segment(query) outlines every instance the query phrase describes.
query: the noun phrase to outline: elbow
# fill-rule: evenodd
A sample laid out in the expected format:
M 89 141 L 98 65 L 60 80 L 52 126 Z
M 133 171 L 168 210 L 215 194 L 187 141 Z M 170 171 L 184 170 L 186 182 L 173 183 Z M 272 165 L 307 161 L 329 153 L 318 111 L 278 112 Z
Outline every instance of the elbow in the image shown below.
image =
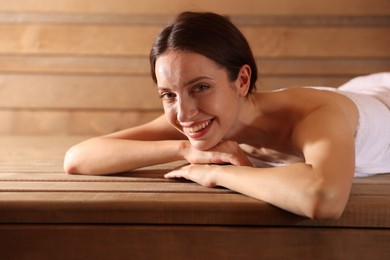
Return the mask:
M 341 217 L 343 213 L 349 196 L 344 194 L 344 193 L 329 185 L 326 185 L 323 181 L 310 191 L 310 193 L 308 196 L 307 206 L 304 214 L 308 217 L 312 219 L 320 220 L 329 219 L 337 219 Z
M 332 203 L 325 202 L 321 202 L 312 210 L 310 218 L 317 220 L 332 220 L 339 219 L 342 215 L 345 207 L 341 207 L 336 205 Z
M 80 162 L 79 162 L 76 149 L 73 147 L 66 152 L 64 159 L 63 166 L 65 173 L 70 174 L 75 174 L 79 173 L 79 168 Z

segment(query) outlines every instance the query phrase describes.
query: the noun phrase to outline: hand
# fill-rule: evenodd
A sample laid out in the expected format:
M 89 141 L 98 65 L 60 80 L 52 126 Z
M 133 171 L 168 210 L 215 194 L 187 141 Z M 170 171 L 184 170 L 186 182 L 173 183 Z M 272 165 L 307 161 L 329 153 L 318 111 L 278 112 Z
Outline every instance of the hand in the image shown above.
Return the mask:
M 240 147 L 238 143 L 233 141 L 222 141 L 217 145 L 209 150 L 203 151 L 197 149 L 190 145 L 188 147 L 184 157 L 189 163 L 194 164 L 230 164 L 238 166 L 253 166 L 245 153 Z
M 184 178 L 190 180 L 199 184 L 203 186 L 211 188 L 217 186 L 216 181 L 216 175 L 214 169 L 217 167 L 223 167 L 225 166 L 211 165 L 203 164 L 205 165 L 193 164 L 189 164 L 179 167 L 172 171 L 164 175 L 165 178 Z

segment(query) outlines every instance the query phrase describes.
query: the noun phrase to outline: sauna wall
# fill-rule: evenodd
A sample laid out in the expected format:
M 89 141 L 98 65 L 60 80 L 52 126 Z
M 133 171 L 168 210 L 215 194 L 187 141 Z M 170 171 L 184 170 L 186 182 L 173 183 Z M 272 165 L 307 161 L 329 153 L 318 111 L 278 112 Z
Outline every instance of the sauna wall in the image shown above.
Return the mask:
M 243 32 L 253 49 L 259 68 L 258 90 L 269 90 L 287 87 L 307 85 L 320 85 L 336 87 L 354 76 L 382 71 L 390 71 L 390 0 L 333 0 L 323 1 L 301 0 L 238 0 L 213 1 L 205 0 L 186 1 L 174 0 L 145 0 L 141 1 L 119 0 L 9 0 L 0 0 L 0 135 L 100 135 L 149 121 L 162 113 L 161 103 L 149 74 L 148 53 L 155 36 L 177 13 L 184 10 L 217 12 L 229 17 Z

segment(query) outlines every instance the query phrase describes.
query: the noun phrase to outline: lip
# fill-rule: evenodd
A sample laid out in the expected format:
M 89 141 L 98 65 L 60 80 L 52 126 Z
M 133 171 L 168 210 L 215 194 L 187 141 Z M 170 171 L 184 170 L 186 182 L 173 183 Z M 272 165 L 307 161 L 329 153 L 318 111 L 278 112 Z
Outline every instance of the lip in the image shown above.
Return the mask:
M 206 120 L 190 124 L 191 125 L 182 125 L 184 131 L 186 135 L 192 138 L 199 138 L 203 136 L 208 132 L 210 128 L 213 123 L 213 119 L 210 119 Z

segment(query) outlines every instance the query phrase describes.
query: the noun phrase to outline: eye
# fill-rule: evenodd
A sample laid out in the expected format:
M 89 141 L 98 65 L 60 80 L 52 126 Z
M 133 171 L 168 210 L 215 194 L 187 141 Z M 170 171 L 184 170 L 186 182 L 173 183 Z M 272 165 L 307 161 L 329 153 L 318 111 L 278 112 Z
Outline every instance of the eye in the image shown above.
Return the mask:
M 196 85 L 192 90 L 194 92 L 199 92 L 204 91 L 210 88 L 209 87 L 207 84 L 198 84 L 200 85 Z
M 161 99 L 169 101 L 174 99 L 176 96 L 176 94 L 171 92 L 164 92 L 160 94 L 160 97 Z

